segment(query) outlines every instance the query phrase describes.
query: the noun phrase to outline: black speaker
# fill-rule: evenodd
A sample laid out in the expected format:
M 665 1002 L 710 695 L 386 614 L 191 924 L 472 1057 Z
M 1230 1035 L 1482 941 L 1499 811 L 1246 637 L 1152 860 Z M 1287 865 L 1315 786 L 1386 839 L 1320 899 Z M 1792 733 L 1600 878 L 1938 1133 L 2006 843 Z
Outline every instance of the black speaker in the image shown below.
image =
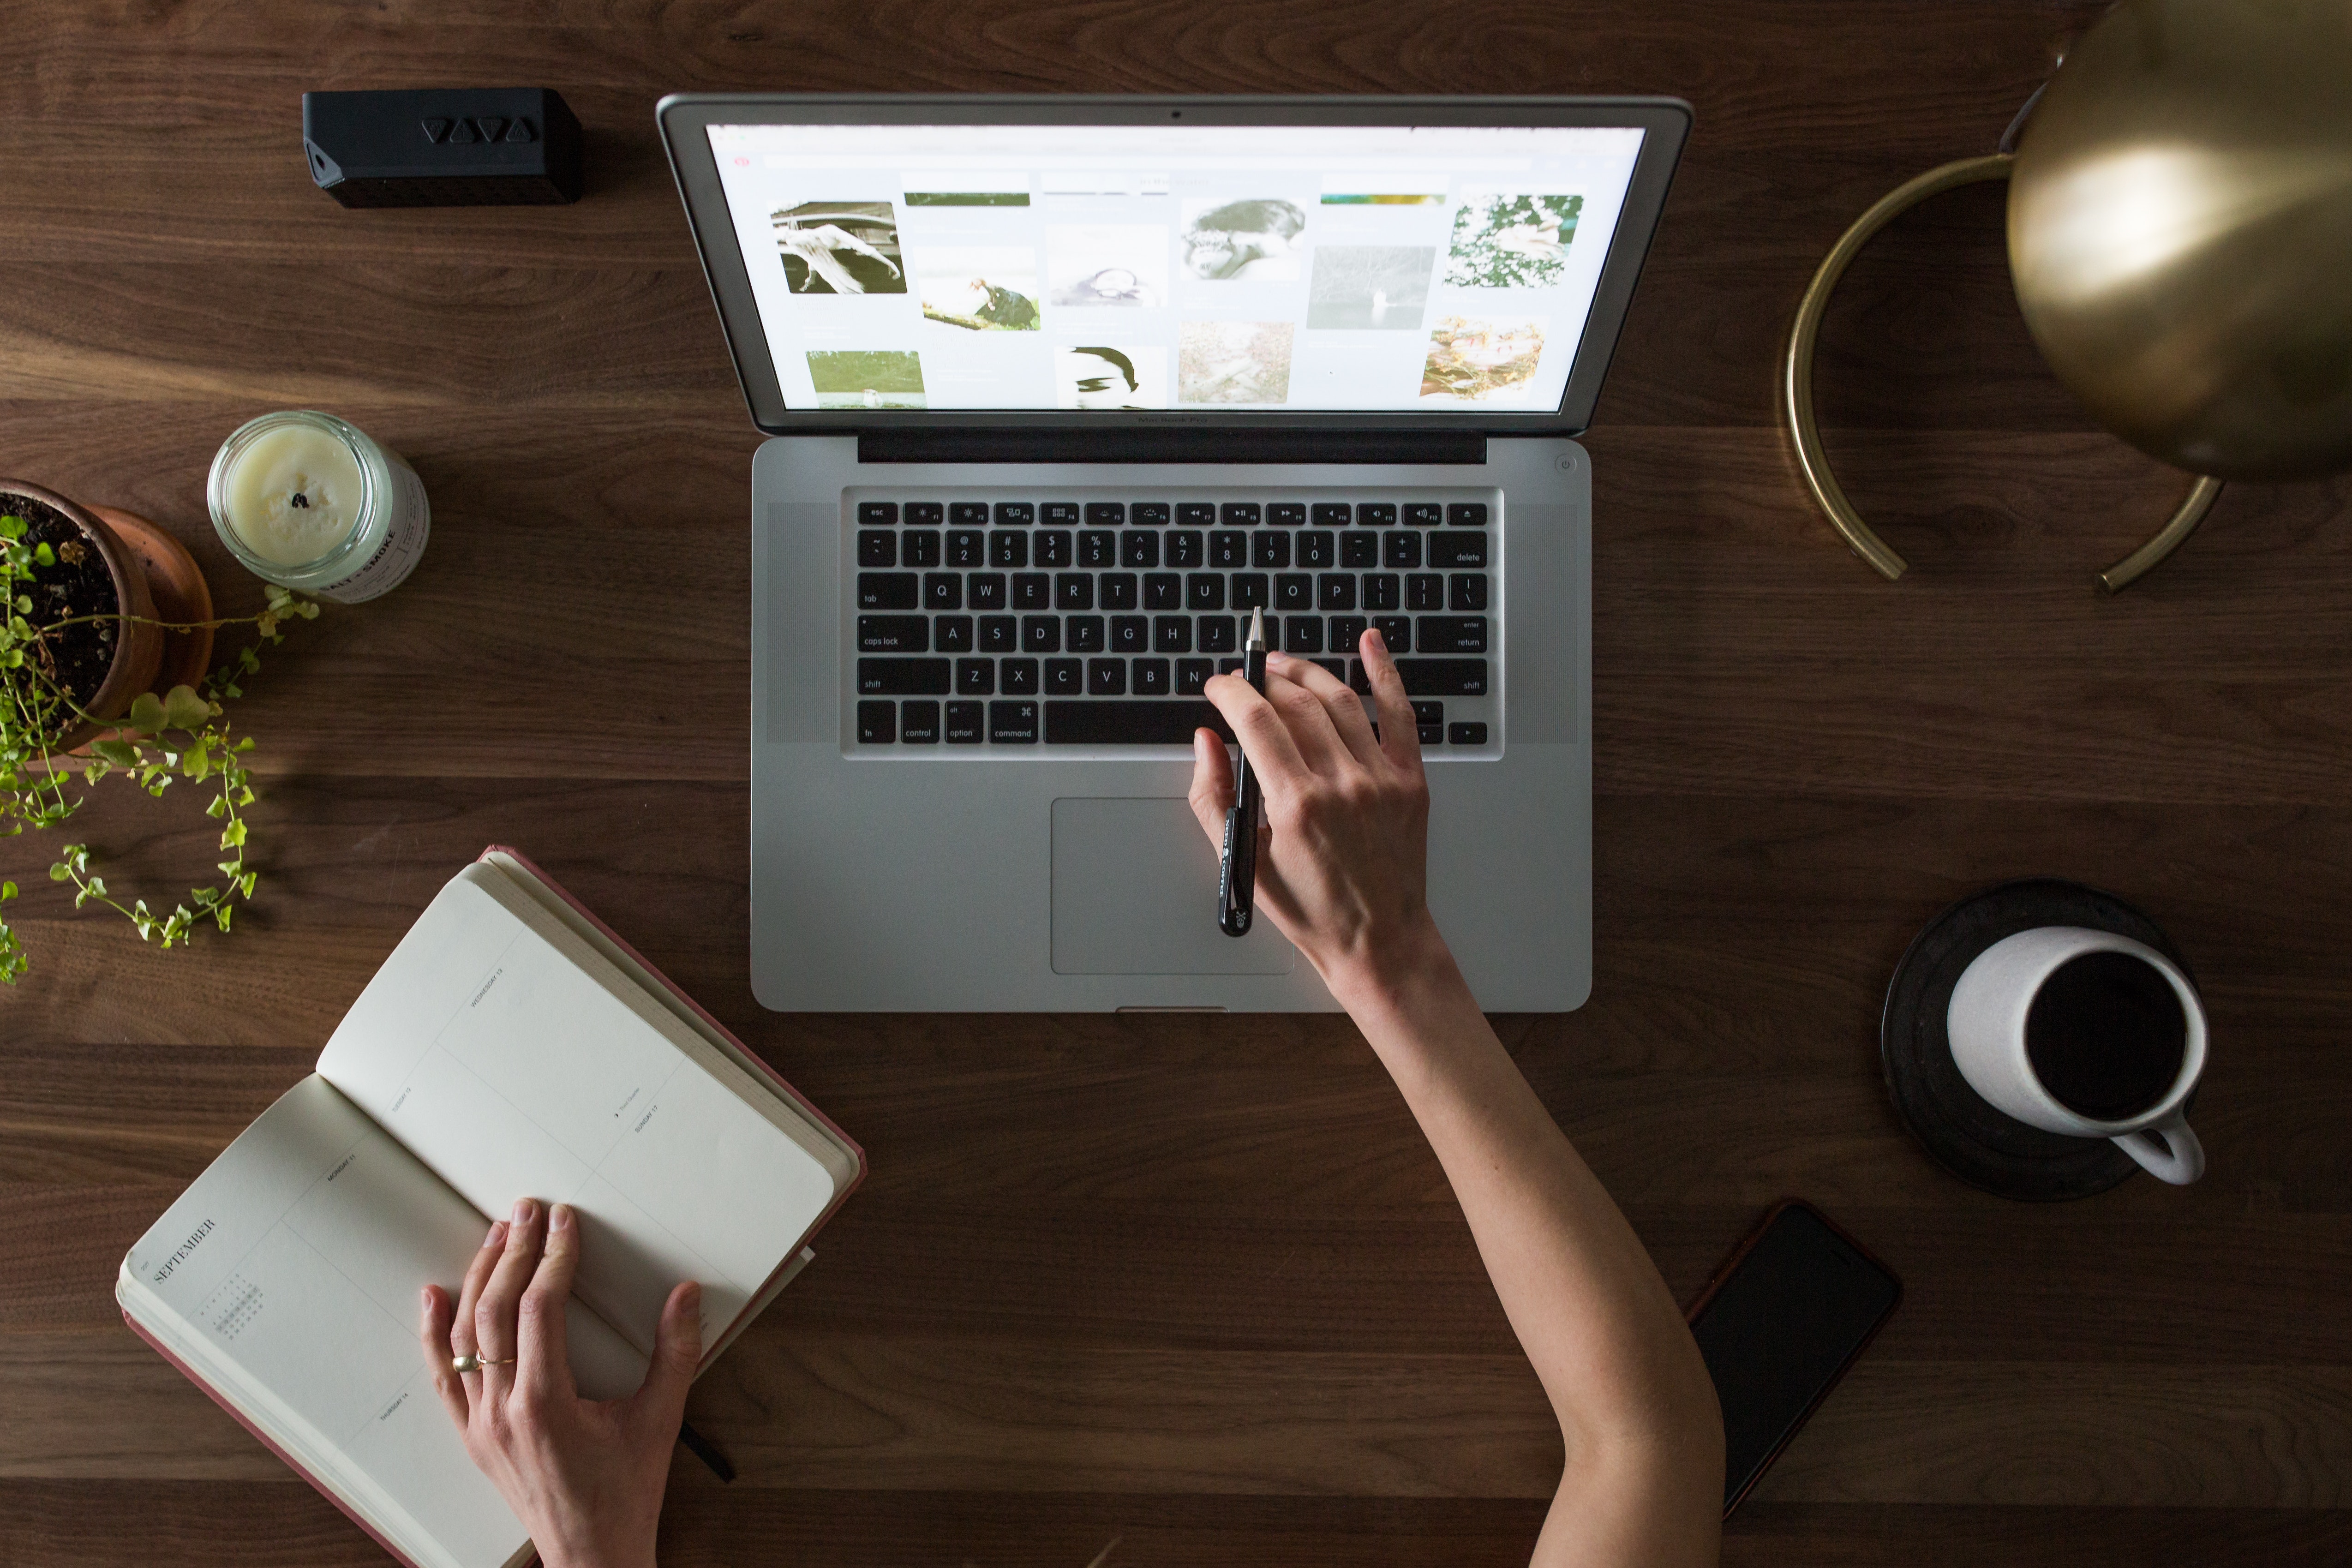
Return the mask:
M 577 201 L 582 192 L 581 127 L 568 106 L 554 89 L 517 88 L 307 92 L 302 99 L 306 156 L 315 183 L 346 207 L 561 204 Z

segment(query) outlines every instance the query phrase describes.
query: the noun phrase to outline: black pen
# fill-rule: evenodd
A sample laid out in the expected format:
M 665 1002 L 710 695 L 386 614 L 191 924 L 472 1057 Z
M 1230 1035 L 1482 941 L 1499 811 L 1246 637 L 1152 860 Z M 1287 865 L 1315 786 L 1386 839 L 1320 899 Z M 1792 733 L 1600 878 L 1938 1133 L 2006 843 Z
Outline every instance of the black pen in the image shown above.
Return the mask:
M 1219 898 L 1219 926 L 1227 935 L 1238 938 L 1247 934 L 1253 922 L 1255 881 L 1261 788 L 1248 758 L 1236 742 L 1238 763 L 1235 804 L 1226 813 L 1221 862 Z M 1244 678 L 1253 689 L 1264 694 L 1267 649 L 1263 608 L 1254 610 L 1244 650 Z

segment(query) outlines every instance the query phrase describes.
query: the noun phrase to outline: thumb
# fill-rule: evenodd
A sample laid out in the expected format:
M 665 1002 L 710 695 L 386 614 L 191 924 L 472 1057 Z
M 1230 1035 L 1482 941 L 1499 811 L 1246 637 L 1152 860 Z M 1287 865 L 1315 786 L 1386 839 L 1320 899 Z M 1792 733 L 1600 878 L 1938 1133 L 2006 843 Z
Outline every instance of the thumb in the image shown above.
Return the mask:
M 640 1415 L 667 1430 L 674 1430 L 682 1421 L 687 1394 L 701 1356 L 701 1286 L 692 1281 L 677 1284 L 667 1300 L 658 1325 L 656 1347 L 644 1383 L 631 1402 Z
M 1234 804 L 1234 771 L 1222 739 L 1212 729 L 1196 729 L 1193 738 L 1194 769 L 1188 796 L 1188 805 L 1213 847 L 1222 847 L 1226 811 Z

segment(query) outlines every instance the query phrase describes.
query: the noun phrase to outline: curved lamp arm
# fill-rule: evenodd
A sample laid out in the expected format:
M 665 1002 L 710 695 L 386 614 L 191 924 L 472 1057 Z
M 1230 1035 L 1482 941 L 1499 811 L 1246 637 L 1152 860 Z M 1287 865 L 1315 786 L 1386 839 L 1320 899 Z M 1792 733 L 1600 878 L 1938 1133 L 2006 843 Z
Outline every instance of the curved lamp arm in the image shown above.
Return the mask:
M 1889 192 L 1857 218 L 1822 260 L 1801 300 L 1781 372 L 1782 411 L 1794 440 L 1801 472 L 1812 497 L 1854 552 L 1889 581 L 1901 577 L 1908 565 L 1857 513 L 1835 479 L 1821 440 L 1812 397 L 1812 370 L 1819 331 L 1831 294 L 1853 258 L 1874 235 L 1900 214 L 1935 195 L 1965 184 L 2008 178 L 2013 157 L 2004 153 L 1951 162 L 1927 172 Z M 2118 591 L 2163 560 L 2194 531 L 2223 488 L 2221 480 L 2203 476 L 2155 537 L 2098 576 L 2098 584 L 2108 593 Z

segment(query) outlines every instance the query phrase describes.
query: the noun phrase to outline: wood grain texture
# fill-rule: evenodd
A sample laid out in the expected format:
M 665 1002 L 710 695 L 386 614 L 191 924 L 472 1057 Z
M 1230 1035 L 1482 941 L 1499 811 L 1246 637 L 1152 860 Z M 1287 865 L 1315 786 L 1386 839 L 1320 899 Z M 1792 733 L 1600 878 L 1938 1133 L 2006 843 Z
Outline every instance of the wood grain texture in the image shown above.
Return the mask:
M 2190 545 L 2122 598 L 2095 596 L 2090 575 L 2151 531 L 2184 482 L 2099 431 L 2039 363 L 2008 292 L 1998 189 L 1958 191 L 1905 216 L 1855 262 L 1825 322 L 1817 377 L 1827 442 L 1849 492 L 1914 567 L 1890 586 L 1846 554 L 1798 484 L 1770 395 L 1793 301 L 1830 242 L 1872 198 L 1937 162 L 1986 150 L 2096 0 L 1805 5 L 1137 0 L 611 0 L 597 6 L 108 3 L 5 9 L 13 95 L 0 132 L 0 470 L 152 515 L 192 545 L 230 606 L 258 601 L 205 525 L 201 480 L 221 436 L 266 406 L 331 406 L 406 454 L 434 495 L 434 548 L 397 595 L 298 629 L 253 689 L 264 899 L 233 938 L 166 957 L 57 895 L 37 841 L 5 842 L 35 973 L 0 1003 L 0 1563 L 373 1563 L 381 1552 L 120 1326 L 110 1287 L 121 1251 L 226 1142 L 294 1079 L 431 892 L 488 841 L 520 843 L 865 1142 L 875 1169 L 804 1276 L 694 1394 L 693 1415 L 743 1471 L 731 1488 L 679 1460 L 662 1541 L 667 1563 L 1069 1563 L 1398 1564 L 1523 1563 L 1559 1447 L 1434 1161 L 1349 1026 L 1331 1019 L 772 1016 L 751 1000 L 745 957 L 748 424 L 651 122 L 655 98 L 680 89 L 1681 93 L 1698 120 L 1593 429 L 1596 990 L 1577 1015 L 1498 1019 L 1507 1042 L 1686 1299 L 1768 1202 L 1801 1192 L 1848 1223 L 1906 1279 L 1906 1306 L 1730 1527 L 1727 1563 L 2340 1563 L 2352 1556 L 2352 1145 L 2351 999 L 2352 483 L 2231 488 Z M 2069 875 L 2125 895 L 2165 924 L 2200 974 L 2216 1043 L 2196 1115 L 2212 1173 L 2185 1192 L 2137 1179 L 2088 1204 L 2022 1207 L 1959 1187 L 1907 1140 L 1877 1083 L 1876 1010 L 1907 938 L 1951 900 L 2017 874 Z M 576 207 L 345 213 L 310 188 L 291 139 L 304 88 L 526 82 L 559 87 L 586 124 L 590 193 Z M 153 805 L 103 787 L 82 821 L 118 883 L 170 893 L 214 859 L 194 801 Z

